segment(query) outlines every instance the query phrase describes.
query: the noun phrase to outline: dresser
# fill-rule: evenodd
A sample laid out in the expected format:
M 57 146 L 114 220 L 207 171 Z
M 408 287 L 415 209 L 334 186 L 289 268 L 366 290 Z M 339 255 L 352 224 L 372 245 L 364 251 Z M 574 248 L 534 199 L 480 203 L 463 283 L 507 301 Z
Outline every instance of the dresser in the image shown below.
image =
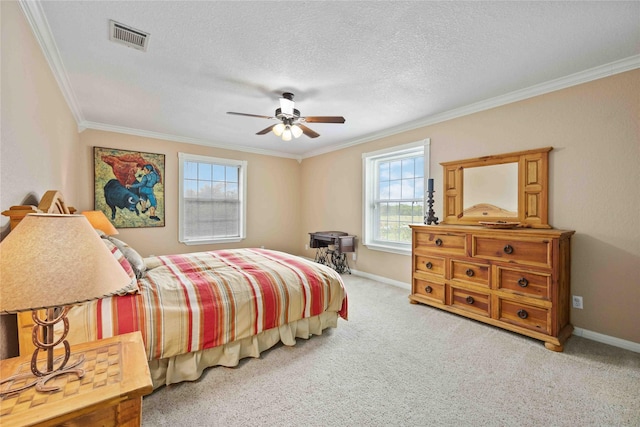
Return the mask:
M 543 341 L 547 349 L 562 352 L 564 343 L 574 330 L 570 322 L 570 289 L 571 237 L 575 231 L 548 229 L 519 228 L 509 229 L 489 229 L 477 226 L 451 225 L 412 225 L 412 283 L 410 301 L 435 307 Z

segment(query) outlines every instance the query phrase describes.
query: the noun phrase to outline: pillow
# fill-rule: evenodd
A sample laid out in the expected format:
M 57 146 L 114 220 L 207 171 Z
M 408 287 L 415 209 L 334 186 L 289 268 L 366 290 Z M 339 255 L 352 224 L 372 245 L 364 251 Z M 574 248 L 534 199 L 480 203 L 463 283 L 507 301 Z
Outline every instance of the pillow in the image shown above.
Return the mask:
M 130 246 L 126 243 L 114 237 L 106 236 L 105 238 L 112 242 L 122 253 L 127 260 L 130 264 L 133 269 L 136 279 L 144 278 L 146 270 L 146 266 L 144 261 L 141 255 Z
M 102 239 L 105 244 L 122 267 L 131 279 L 131 281 L 128 286 L 123 289 L 122 291 L 117 293 L 119 295 L 124 295 L 138 293 L 139 289 L 138 290 L 137 280 L 136 276 L 131 265 L 117 246 L 108 239 Z

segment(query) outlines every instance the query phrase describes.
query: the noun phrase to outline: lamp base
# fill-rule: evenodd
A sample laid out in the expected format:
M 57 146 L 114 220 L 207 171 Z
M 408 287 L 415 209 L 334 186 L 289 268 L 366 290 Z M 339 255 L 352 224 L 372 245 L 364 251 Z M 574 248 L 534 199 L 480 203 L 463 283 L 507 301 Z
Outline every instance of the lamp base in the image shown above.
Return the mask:
M 32 311 L 32 318 L 35 323 L 32 334 L 32 339 L 36 349 L 33 354 L 30 365 L 31 373 L 17 374 L 0 381 L 0 385 L 10 382 L 20 381 L 35 377 L 33 381 L 13 389 L 9 386 L 8 390 L 0 390 L 0 397 L 16 393 L 34 386 L 38 392 L 50 392 L 60 390 L 59 386 L 46 386 L 47 382 L 61 375 L 70 374 L 75 374 L 80 378 L 84 376 L 85 371 L 79 367 L 84 361 L 84 355 L 80 355 L 76 361 L 69 365 L 70 351 L 69 343 L 65 339 L 69 330 L 69 323 L 66 315 L 70 307 L 65 306 L 57 316 L 55 308 L 48 308 L 46 319 L 39 319 L 37 311 Z M 40 350 L 44 350 L 46 354 L 46 367 L 43 371 L 38 368 L 38 357 Z M 59 322 L 63 323 L 62 335 L 56 342 L 54 339 L 54 325 Z M 54 347 L 63 343 L 65 353 L 54 360 L 53 353 Z
M 61 387 L 53 385 L 46 385 L 47 382 L 59 376 L 69 374 L 75 374 L 78 378 L 82 378 L 85 374 L 85 370 L 81 368 L 85 358 L 84 354 L 81 354 L 76 361 L 57 370 L 46 374 L 42 376 L 36 376 L 31 372 L 14 375 L 0 381 L 0 386 L 7 383 L 13 384 L 27 381 L 26 384 L 13 388 L 9 387 L 5 389 L 0 389 L 0 397 L 4 398 L 6 396 L 14 394 L 35 386 L 35 389 L 39 392 L 53 392 L 61 389 Z M 53 361 L 57 363 L 65 356 L 60 356 Z

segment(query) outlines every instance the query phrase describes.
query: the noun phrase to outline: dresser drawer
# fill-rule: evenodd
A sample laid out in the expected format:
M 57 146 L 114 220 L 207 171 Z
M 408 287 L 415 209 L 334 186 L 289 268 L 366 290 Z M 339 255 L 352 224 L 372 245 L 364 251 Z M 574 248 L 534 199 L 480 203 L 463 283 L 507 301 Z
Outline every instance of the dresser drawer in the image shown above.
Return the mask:
M 518 294 L 536 297 L 544 299 L 549 299 L 551 286 L 551 274 L 540 273 L 536 273 L 514 269 L 506 268 L 498 266 L 496 276 L 496 285 L 497 289 L 506 290 Z
M 436 251 L 443 254 L 464 255 L 466 254 L 466 238 L 465 234 L 435 233 L 424 232 L 414 232 L 414 250 L 418 252 L 427 251 L 431 252 Z
M 444 258 L 416 255 L 415 258 L 415 272 L 423 272 L 435 275 L 444 278 L 445 272 L 445 262 Z
M 546 348 L 555 351 L 562 351 L 564 343 L 573 330 L 570 320 L 571 237 L 574 231 L 547 229 L 487 229 L 476 227 L 443 224 L 434 226 L 411 224 L 413 241 L 412 246 L 412 281 L 410 302 L 433 306 L 449 312 L 544 341 Z
M 450 291 L 451 295 L 450 300 L 450 305 L 457 308 L 480 315 L 488 317 L 490 316 L 490 295 L 458 288 L 451 286 Z
M 535 240 L 501 239 L 486 237 L 473 236 L 473 256 L 478 257 L 503 261 L 530 265 L 551 267 L 551 244 L 552 240 Z
M 442 283 L 437 283 L 425 280 L 414 278 L 413 283 L 413 293 L 421 296 L 438 303 L 443 304 L 445 303 L 445 285 Z
M 499 320 L 505 322 L 543 333 L 550 334 L 549 310 L 545 308 L 537 307 L 513 301 L 503 299 L 499 299 L 499 312 L 498 316 Z
M 465 262 L 464 261 L 452 260 L 451 263 L 451 277 L 453 280 L 465 282 L 483 286 L 489 287 L 489 275 L 490 267 L 489 265 Z

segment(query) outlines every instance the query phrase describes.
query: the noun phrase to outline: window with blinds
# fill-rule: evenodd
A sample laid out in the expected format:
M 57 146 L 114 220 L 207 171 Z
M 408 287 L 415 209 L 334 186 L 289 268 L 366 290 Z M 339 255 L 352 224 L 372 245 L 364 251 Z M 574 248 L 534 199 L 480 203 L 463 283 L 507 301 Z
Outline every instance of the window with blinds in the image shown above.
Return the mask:
M 241 161 L 179 153 L 179 170 L 180 180 L 179 203 L 179 241 L 186 244 L 207 244 L 240 241 L 246 237 L 245 215 L 246 173 L 247 165 L 246 161 Z

